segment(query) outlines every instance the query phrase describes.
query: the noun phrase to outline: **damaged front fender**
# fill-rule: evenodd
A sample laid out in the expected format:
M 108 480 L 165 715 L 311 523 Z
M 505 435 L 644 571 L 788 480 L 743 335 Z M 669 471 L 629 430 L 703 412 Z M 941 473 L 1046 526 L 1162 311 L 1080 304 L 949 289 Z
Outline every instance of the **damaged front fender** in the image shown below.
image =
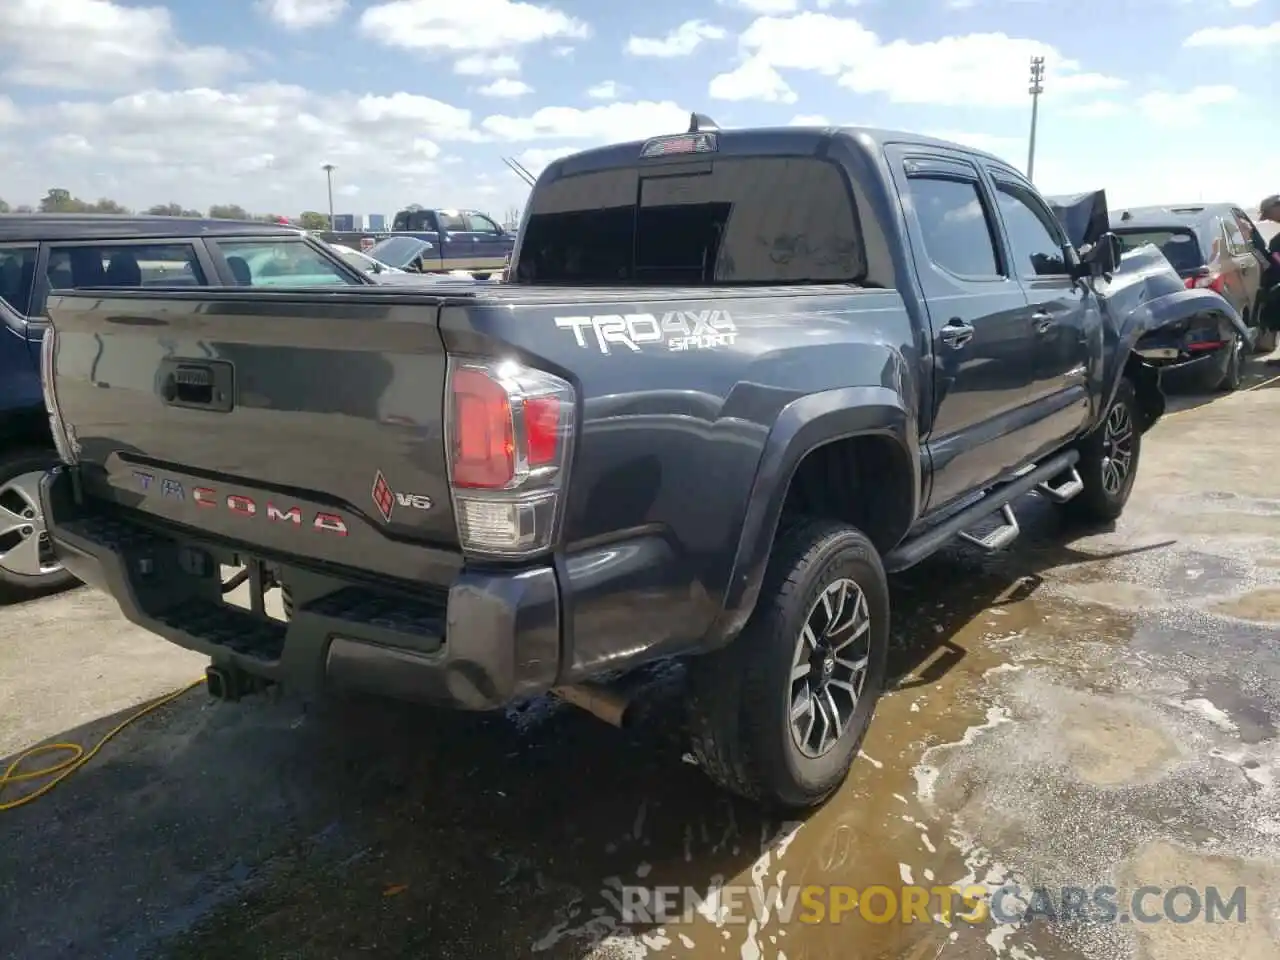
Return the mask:
M 1140 338 L 1165 327 L 1199 318 L 1225 319 L 1250 344 L 1251 336 L 1241 317 L 1230 303 L 1213 291 L 1204 289 L 1189 289 L 1157 247 L 1145 245 L 1123 255 L 1117 271 L 1108 277 L 1093 278 L 1103 317 L 1104 357 L 1102 402 L 1097 415 L 1108 409 L 1124 375 L 1129 371 L 1140 387 L 1153 384 L 1158 393 L 1159 371 L 1134 352 Z M 1163 413 L 1163 393 L 1157 402 L 1154 398 L 1144 402 L 1151 425 Z

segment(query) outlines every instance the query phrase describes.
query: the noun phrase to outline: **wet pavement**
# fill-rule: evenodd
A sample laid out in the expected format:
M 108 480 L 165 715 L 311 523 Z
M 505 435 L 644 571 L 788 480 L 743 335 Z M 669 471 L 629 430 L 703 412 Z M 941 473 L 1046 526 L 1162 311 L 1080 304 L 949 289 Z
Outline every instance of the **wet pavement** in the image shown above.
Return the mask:
M 851 777 L 831 803 L 801 820 L 781 820 L 716 792 L 682 754 L 678 669 L 655 671 L 636 729 L 623 734 L 569 707 L 542 700 L 500 717 L 475 717 L 357 699 L 309 709 L 283 699 L 216 705 L 194 693 L 129 728 L 73 779 L 34 804 L 0 816 L 0 956 L 19 958 L 352 958 L 784 958 L 1088 960 L 1259 960 L 1280 957 L 1280 633 L 1280 384 L 1207 402 L 1181 397 L 1144 445 L 1137 490 L 1117 528 L 1085 535 L 1062 528 L 1052 507 L 1032 497 L 1018 505 L 1024 536 L 1003 555 L 952 548 L 893 581 L 895 689 L 883 700 Z M 82 590 L 5 609 L 0 656 L 0 754 L 52 737 L 90 743 L 134 704 L 198 675 L 203 662 L 132 630 L 101 597 Z M 812 885 L 886 888 L 900 898 L 902 885 L 1017 888 L 1001 914 L 973 923 L 930 906 L 911 923 L 860 903 L 837 921 L 807 923 L 770 894 Z M 1244 922 L 1131 922 L 1128 891 L 1158 886 L 1146 909 L 1159 911 L 1164 892 L 1179 886 L 1247 895 Z M 1094 922 L 1018 914 L 1019 895 L 1114 886 L 1125 922 Z M 622 924 L 623 887 L 690 887 L 705 895 L 724 885 L 725 895 L 687 916 Z M 759 891 L 743 918 L 725 906 L 735 886 Z

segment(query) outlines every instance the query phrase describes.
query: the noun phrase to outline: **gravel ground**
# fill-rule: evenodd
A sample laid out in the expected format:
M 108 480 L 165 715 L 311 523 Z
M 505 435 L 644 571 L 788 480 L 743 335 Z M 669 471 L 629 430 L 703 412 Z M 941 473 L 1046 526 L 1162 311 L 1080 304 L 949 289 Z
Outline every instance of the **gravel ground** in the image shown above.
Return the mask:
M 378 957 L 433 958 L 929 958 L 1245 960 L 1280 957 L 1280 641 L 1280 501 L 1274 476 L 1280 385 L 1231 396 L 1175 399 L 1176 412 L 1147 437 L 1135 498 L 1116 529 L 1080 537 L 1061 530 L 1053 510 L 1033 497 L 1019 506 L 1025 536 L 1000 556 L 950 549 L 894 581 L 894 691 L 885 698 L 853 774 L 837 798 L 802 822 L 781 822 L 716 793 L 687 762 L 673 710 L 682 678 L 677 668 L 655 672 L 638 728 L 625 734 L 544 699 L 497 717 L 462 716 L 357 699 L 308 708 L 284 698 L 218 705 L 193 691 L 127 729 L 82 771 L 36 803 L 0 815 L 0 957 L 191 960 Z M 743 925 L 708 912 L 668 926 L 619 924 L 615 891 L 622 885 L 900 884 L 906 882 L 1135 889 L 1141 885 L 1247 888 L 1245 923 L 1104 923 L 1040 917 L 971 923 L 868 923 L 854 911 L 842 923 L 805 924 L 772 910 Z M 0 660 L 0 755 L 50 739 L 90 744 L 140 703 L 199 677 L 203 661 L 130 627 L 106 598 L 84 589 L 4 608 Z

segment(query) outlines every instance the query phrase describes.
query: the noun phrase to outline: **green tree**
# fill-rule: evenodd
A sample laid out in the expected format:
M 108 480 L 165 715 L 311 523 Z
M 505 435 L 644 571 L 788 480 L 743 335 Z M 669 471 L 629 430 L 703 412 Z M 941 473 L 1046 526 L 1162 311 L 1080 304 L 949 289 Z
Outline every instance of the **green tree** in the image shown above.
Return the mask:
M 329 229 L 329 219 L 327 215 L 316 211 L 304 211 L 297 220 L 300 227 L 305 230 L 320 231 Z
M 156 204 L 146 210 L 146 214 L 153 216 L 182 217 L 190 217 L 199 218 L 203 216 L 200 211 L 182 207 L 179 203 L 170 202 L 165 204 Z
M 2 199 L 0 199 L 0 214 L 10 213 L 11 211 L 9 204 Z
M 104 198 L 101 198 L 94 203 L 88 206 L 88 212 L 110 214 L 127 214 L 131 212 L 116 201 Z
M 251 220 L 250 214 L 242 207 L 236 204 L 220 204 L 209 207 L 209 218 L 214 219 L 241 220 Z
M 83 212 L 83 202 L 73 197 L 69 190 L 61 188 L 51 188 L 40 202 L 39 208 L 42 213 L 60 213 Z

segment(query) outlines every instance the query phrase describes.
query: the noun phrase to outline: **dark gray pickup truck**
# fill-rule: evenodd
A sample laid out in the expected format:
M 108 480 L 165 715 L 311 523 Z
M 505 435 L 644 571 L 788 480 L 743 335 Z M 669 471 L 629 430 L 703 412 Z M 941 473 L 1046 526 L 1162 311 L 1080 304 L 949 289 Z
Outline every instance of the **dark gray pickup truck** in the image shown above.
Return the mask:
M 1088 521 L 1117 518 L 1132 490 L 1143 434 L 1164 411 L 1158 375 L 1132 348 L 1158 325 L 1225 309 L 1213 292 L 1187 290 L 1165 262 L 1117 274 L 1115 238 L 1096 237 L 1083 261 L 1039 193 L 1012 166 L 984 153 L 913 135 L 835 128 L 716 131 L 695 118 L 688 133 L 583 152 L 551 165 L 533 188 L 508 284 L 346 289 L 82 291 L 51 297 L 44 360 L 46 401 L 68 463 L 47 475 L 41 491 L 52 542 L 69 571 L 113 595 L 132 622 L 210 657 L 209 691 L 226 699 L 277 682 L 305 693 L 354 688 L 466 709 L 490 709 L 548 690 L 615 721 L 626 717 L 617 677 L 660 658 L 687 657 L 689 730 L 699 764 L 721 784 L 748 797 L 800 807 L 821 801 L 845 778 L 884 685 L 890 612 L 886 573 L 910 566 L 958 535 L 998 550 L 1019 533 L 1012 502 L 1033 489 Z M 247 607 L 224 602 L 229 589 L 248 579 Z M 277 588 L 284 614 L 269 612 Z

